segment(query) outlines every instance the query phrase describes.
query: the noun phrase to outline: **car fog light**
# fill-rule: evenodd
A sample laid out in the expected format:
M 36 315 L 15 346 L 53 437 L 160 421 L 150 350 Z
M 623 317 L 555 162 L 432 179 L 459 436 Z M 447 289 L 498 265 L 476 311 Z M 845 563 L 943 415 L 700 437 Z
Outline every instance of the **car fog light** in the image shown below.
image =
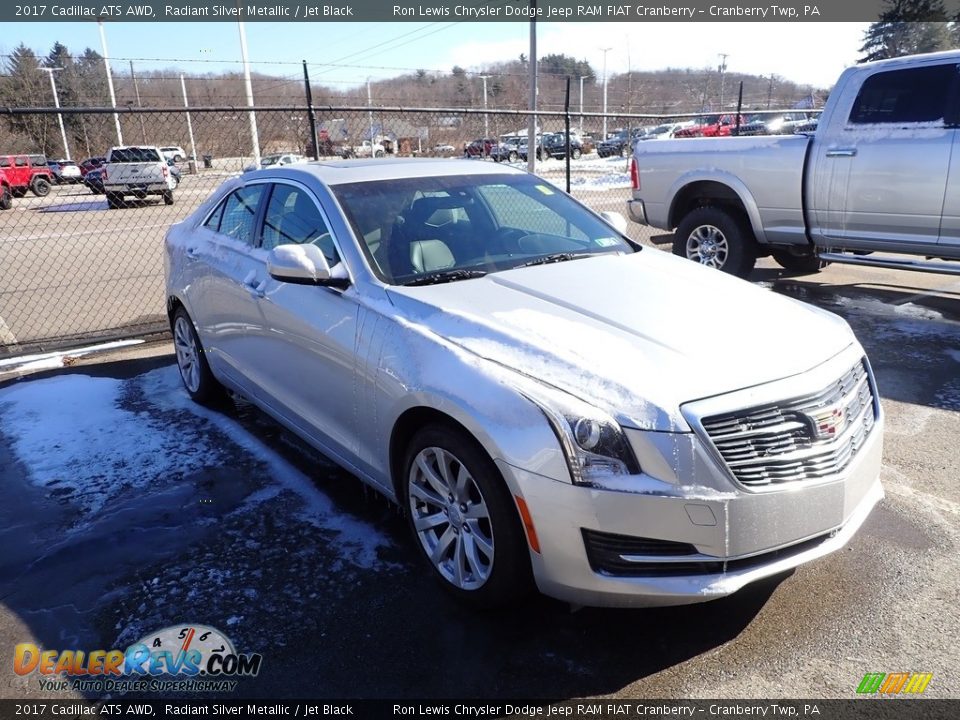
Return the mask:
M 583 449 L 589 451 L 597 447 L 601 437 L 601 425 L 595 420 L 587 418 L 581 418 L 575 423 L 574 433 L 577 444 Z

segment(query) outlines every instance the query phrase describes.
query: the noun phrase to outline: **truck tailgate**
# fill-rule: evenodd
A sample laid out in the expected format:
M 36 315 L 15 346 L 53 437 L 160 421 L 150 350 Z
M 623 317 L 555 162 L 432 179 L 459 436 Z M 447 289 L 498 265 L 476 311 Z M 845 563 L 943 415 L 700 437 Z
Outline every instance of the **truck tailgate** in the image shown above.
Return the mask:
M 107 185 L 143 185 L 163 183 L 165 180 L 161 166 L 157 163 L 108 163 L 107 168 Z

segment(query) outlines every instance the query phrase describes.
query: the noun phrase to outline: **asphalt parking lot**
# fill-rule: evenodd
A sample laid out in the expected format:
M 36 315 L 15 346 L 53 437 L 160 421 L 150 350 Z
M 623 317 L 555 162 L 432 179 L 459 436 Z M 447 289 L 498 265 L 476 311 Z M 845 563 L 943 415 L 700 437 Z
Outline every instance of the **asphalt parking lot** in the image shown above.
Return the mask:
M 199 622 L 223 630 L 239 649 L 265 656 L 259 677 L 242 679 L 231 697 L 500 698 L 851 697 L 865 672 L 933 672 L 926 696 L 960 697 L 960 614 L 957 610 L 960 537 L 960 279 L 833 266 L 814 277 L 792 278 L 765 260 L 751 279 L 771 289 L 837 312 L 850 322 L 872 359 L 887 416 L 883 477 L 886 496 L 848 548 L 789 574 L 745 589 L 729 598 L 694 607 L 646 610 L 580 609 L 538 597 L 509 612 L 478 614 L 449 599 L 419 565 L 405 525 L 391 506 L 245 405 L 209 411 L 187 401 L 170 356 L 83 366 L 0 384 L 0 454 L 5 496 L 0 513 L 0 655 L 9 659 L 17 642 L 33 642 L 47 648 L 120 649 L 162 626 Z M 33 677 L 6 671 L 0 672 L 0 697 L 49 697 Z M 725 316 L 720 301 L 690 323 L 743 323 L 751 319 Z

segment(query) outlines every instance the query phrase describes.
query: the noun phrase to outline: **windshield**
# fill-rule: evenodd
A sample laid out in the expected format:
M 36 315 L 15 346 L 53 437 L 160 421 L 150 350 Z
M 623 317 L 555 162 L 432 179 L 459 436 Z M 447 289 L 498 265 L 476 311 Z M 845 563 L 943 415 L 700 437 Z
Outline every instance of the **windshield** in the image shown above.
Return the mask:
M 451 176 L 412 178 L 334 185 L 332 189 L 352 226 L 371 268 L 382 281 L 393 284 L 422 284 L 426 276 L 442 274 L 447 281 L 503 271 L 540 260 L 557 258 L 564 260 L 605 253 L 630 253 L 636 250 L 622 235 L 560 190 L 534 176 L 510 174 L 461 177 Z

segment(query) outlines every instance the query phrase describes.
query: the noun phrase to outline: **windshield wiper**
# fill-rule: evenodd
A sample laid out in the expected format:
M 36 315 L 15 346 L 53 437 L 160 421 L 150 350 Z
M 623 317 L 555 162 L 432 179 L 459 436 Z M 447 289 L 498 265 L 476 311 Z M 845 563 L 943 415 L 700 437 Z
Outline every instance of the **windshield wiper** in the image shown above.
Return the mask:
M 577 258 L 589 256 L 589 253 L 565 252 L 560 253 L 555 253 L 539 257 L 535 259 L 513 266 L 512 269 L 567 261 Z
M 470 269 L 457 269 L 423 275 L 402 283 L 405 286 L 419 286 L 445 283 L 468 279 L 477 278 L 485 276 L 487 272 L 482 270 Z

